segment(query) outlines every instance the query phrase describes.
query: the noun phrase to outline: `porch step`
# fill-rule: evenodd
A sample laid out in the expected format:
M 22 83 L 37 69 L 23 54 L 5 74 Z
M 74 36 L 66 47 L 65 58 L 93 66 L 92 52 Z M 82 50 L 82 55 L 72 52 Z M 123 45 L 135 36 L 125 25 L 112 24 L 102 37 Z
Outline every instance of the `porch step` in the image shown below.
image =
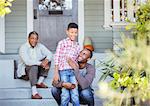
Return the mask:
M 30 99 L 31 97 L 31 89 L 29 81 L 26 81 L 18 79 L 14 79 L 14 61 L 13 63 L 14 58 L 10 58 L 12 56 L 5 56 L 9 58 L 3 58 L 3 60 L 1 60 L 2 59 L 0 55 L 0 66 L 1 67 L 0 82 L 0 106 L 43 106 L 41 105 L 48 106 L 57 106 L 57 105 L 56 101 L 53 98 L 51 94 L 52 80 L 54 72 L 54 64 L 52 61 L 51 69 L 50 69 L 48 77 L 45 79 L 45 83 L 47 84 L 49 88 L 47 89 L 38 89 L 39 94 L 44 98 L 41 100 L 36 100 Z M 97 87 L 100 75 L 101 75 L 101 71 L 99 71 L 100 69 L 95 68 L 97 69 L 95 78 L 91 87 L 95 89 L 95 106 L 102 106 L 102 100 L 97 97 L 96 94 Z M 94 56 L 95 57 L 98 59 L 102 59 L 106 57 L 106 55 L 104 54 L 100 54 L 100 55 L 95 53 Z M 95 62 L 91 62 L 96 66 L 98 63 L 94 61 Z M 69 106 L 71 106 L 70 104 Z M 11 59 L 13 60 L 10 60 Z
M 42 105 L 47 106 L 57 106 L 57 104 L 53 97 L 51 93 L 51 88 L 43 89 L 39 88 L 41 89 L 38 89 L 39 94 L 44 98 L 41 100 L 35 100 L 31 99 L 31 89 L 29 88 L 6 88 L 8 89 L 4 88 L 1 88 L 0 91 L 0 106 L 10 106 L 11 103 L 11 106 L 38 106 Z M 102 100 L 95 95 L 95 106 L 102 106 Z M 69 106 L 71 106 L 70 104 Z
M 9 99 L 5 100 L 0 100 L 0 106 L 57 106 L 57 104 L 55 100 L 53 99 L 43 99 L 39 100 L 27 99 Z
M 27 99 L 8 99 L 6 100 L 0 100 L 0 106 L 58 106 L 55 100 L 53 99 L 43 99 L 39 100 Z M 102 101 L 96 99 L 95 102 L 95 106 L 103 106 L 102 103 Z M 70 106 L 72 106 L 71 102 L 69 105 Z M 79 105 L 82 106 L 88 106 L 86 105 Z
M 11 99 L 30 99 L 31 97 L 31 88 L 11 88 L 13 89 L 9 88 L 6 89 L 5 87 L 4 90 L 2 87 L 0 90 L 0 100 Z M 51 93 L 51 87 L 46 89 L 40 88 L 37 89 L 37 90 L 41 96 L 45 99 L 53 99 L 53 97 Z M 95 91 L 95 96 L 94 94 L 95 98 L 95 99 L 99 99 L 96 94 L 96 89 Z
M 31 88 L 11 88 L 13 89 L 9 88 L 7 89 L 0 89 L 0 100 L 11 99 L 30 99 L 31 97 Z M 51 88 L 43 89 L 44 88 L 41 88 L 37 89 L 37 90 L 41 96 L 45 99 L 53 99 L 52 95 L 51 94 Z

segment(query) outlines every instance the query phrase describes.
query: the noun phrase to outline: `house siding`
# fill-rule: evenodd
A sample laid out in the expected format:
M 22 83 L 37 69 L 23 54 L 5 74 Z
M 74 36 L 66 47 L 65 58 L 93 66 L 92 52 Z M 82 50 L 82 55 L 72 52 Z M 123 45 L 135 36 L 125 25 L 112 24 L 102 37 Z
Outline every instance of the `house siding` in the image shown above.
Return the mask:
M 114 26 L 112 27 L 113 33 L 113 50 L 116 50 L 114 51 L 121 49 L 117 46 L 121 43 L 122 43 L 122 38 L 120 37 L 127 36 L 125 37 L 130 37 L 131 39 L 132 35 L 132 34 L 130 30 L 127 31 L 125 28 L 125 25 L 120 25 L 122 26 L 117 25 L 119 26 Z
M 114 48 L 113 47 L 113 35 L 112 30 L 106 30 L 103 28 L 104 22 L 104 1 L 102 0 L 85 0 L 84 3 L 85 10 L 84 8 L 85 14 L 85 22 L 84 20 L 85 26 L 85 36 L 90 36 L 92 39 L 95 50 L 95 52 L 105 52 L 105 50 L 110 49 Z
M 13 2 L 13 6 L 11 8 L 12 12 L 10 14 L 6 15 L 5 20 L 5 37 L 6 43 L 5 41 L 6 45 L 6 53 L 18 53 L 18 50 L 21 44 L 25 42 L 27 37 L 26 32 L 27 34 L 27 14 L 26 10 L 27 12 L 26 0 L 16 0 Z

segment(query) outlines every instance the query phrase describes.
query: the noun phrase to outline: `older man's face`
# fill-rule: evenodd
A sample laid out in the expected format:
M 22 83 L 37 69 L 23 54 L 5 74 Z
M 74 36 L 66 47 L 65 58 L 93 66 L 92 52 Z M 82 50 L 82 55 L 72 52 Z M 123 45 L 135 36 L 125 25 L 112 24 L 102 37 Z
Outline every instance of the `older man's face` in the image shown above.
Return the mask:
M 89 50 L 85 49 L 83 49 L 80 53 L 78 57 L 78 62 L 88 62 L 86 61 L 90 58 L 90 54 L 91 55 Z
M 33 34 L 28 38 L 29 44 L 33 47 L 35 47 L 36 46 L 38 42 L 38 38 L 37 35 Z

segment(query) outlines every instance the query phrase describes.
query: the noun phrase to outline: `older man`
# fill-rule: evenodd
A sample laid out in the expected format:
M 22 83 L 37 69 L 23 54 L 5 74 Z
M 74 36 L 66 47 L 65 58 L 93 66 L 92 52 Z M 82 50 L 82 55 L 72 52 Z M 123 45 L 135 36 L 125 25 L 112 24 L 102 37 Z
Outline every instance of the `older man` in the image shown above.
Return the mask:
M 37 89 L 38 88 L 48 88 L 43 82 L 45 77 L 47 77 L 49 69 L 50 69 L 50 62 L 52 58 L 52 54 L 45 46 L 40 43 L 38 43 L 38 39 L 39 37 L 37 32 L 33 31 L 34 32 L 30 32 L 28 37 L 28 41 L 20 47 L 19 53 L 20 59 L 20 63 L 19 61 L 18 67 L 17 74 L 19 78 L 23 78 L 27 80 L 30 80 L 31 85 L 32 89 L 32 94 L 31 98 L 34 99 L 42 99 L 42 97 L 38 94 Z
M 94 106 L 94 100 L 93 91 L 91 87 L 92 82 L 95 76 L 95 68 L 90 64 L 86 62 L 92 57 L 92 51 L 88 49 L 83 49 L 80 53 L 78 57 L 78 64 L 73 61 L 70 59 L 68 59 L 68 62 L 70 66 L 74 69 L 75 76 L 78 82 L 78 86 L 79 96 L 80 104 L 87 104 L 89 106 Z M 61 88 L 63 87 L 68 89 L 72 89 L 76 86 L 72 85 L 74 84 L 58 81 L 59 82 L 53 81 L 53 86 L 54 86 L 51 91 L 54 98 L 58 104 L 59 106 L 61 103 Z

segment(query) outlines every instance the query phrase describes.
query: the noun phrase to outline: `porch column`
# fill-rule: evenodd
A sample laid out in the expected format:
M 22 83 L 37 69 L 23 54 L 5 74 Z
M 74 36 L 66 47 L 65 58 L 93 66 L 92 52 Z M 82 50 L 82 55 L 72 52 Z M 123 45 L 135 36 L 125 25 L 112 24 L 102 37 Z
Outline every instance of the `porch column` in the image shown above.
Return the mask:
M 111 15 L 111 1 L 109 0 L 104 0 L 104 26 L 103 27 L 107 29 L 111 28 L 110 27 L 110 23 L 112 22 Z
M 28 35 L 32 30 L 33 32 L 33 0 L 27 0 L 27 37 Z
M 78 24 L 79 28 L 78 41 L 81 48 L 83 48 L 84 34 L 84 0 L 79 0 L 78 3 Z
M 0 53 L 5 53 L 5 17 L 0 17 Z
M 127 16 L 129 20 L 133 22 L 134 20 L 134 11 L 133 0 L 127 0 Z
M 114 13 L 114 22 L 120 22 L 120 0 L 113 0 Z

